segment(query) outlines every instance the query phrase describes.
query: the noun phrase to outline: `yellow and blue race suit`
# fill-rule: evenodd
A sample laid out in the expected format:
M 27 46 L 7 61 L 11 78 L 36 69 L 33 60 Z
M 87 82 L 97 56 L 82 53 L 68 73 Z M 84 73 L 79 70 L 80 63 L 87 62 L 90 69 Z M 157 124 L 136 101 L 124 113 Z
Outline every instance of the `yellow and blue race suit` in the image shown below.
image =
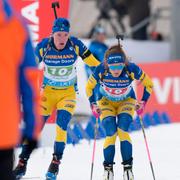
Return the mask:
M 36 58 L 39 63 L 43 61 L 44 66 L 43 77 L 43 86 L 41 104 L 42 111 L 41 112 L 45 122 L 51 114 L 52 114 L 53 110 L 57 110 L 56 129 L 56 137 L 54 147 L 54 153 L 60 160 L 62 157 L 66 142 L 67 136 L 67 127 L 75 110 L 76 102 L 76 90 L 75 90 L 77 83 L 77 74 L 76 70 L 77 58 L 79 55 L 87 65 L 91 67 L 99 65 L 99 63 L 92 54 L 80 40 L 75 37 L 70 37 L 64 49 L 61 50 L 57 50 L 54 45 L 53 39 L 49 39 L 47 38 L 42 40 L 37 46 L 35 52 Z
M 130 124 L 133 120 L 133 116 L 135 111 L 136 98 L 132 83 L 135 80 L 140 80 L 144 87 L 144 91 L 142 99 L 143 101 L 147 101 L 152 91 L 153 84 L 151 80 L 145 72 L 139 67 L 136 64 L 129 62 L 124 68 L 120 76 L 118 77 L 113 77 L 109 70 L 105 68 L 104 64 L 102 63 L 98 66 L 88 80 L 86 88 L 87 95 L 91 104 L 96 103 L 96 101 L 102 112 L 100 118 L 105 129 L 106 135 L 103 152 L 104 152 L 104 164 L 114 164 L 115 146 L 116 137 L 118 136 L 120 141 L 121 147 L 121 152 L 123 164 L 132 164 L 132 146 L 131 139 L 129 135 L 128 130 Z M 97 84 L 98 88 L 97 96 L 93 91 Z

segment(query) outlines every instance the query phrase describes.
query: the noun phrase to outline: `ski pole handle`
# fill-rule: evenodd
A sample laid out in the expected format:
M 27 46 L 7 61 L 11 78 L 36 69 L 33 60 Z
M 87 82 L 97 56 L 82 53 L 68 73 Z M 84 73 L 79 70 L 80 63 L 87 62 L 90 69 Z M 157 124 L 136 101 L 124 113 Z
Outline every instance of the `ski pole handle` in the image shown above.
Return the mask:
M 118 45 L 120 46 L 121 45 L 120 40 L 124 40 L 124 35 L 122 34 L 118 34 L 117 36 L 116 34 L 116 38 L 118 41 Z
M 52 5 L 52 9 L 53 7 L 55 19 L 57 19 L 58 18 L 56 8 L 59 8 L 60 6 L 58 0 L 57 2 L 53 2 Z
M 116 39 L 120 40 L 118 39 L 123 40 L 124 40 L 124 35 L 122 34 L 118 34 L 117 36 L 116 34 Z

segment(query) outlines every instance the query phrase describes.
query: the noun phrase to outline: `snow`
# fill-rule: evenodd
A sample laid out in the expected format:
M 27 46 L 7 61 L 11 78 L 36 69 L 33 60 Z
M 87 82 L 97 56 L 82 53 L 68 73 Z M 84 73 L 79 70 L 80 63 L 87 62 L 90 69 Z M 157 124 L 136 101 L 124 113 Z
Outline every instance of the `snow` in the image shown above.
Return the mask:
M 167 125 L 162 125 L 146 129 L 146 134 L 153 164 L 156 178 L 156 180 L 180 180 L 179 161 L 180 163 L 180 138 L 179 134 L 180 128 L 180 124 L 171 124 Z M 90 143 L 85 140 L 84 139 L 81 143 L 75 146 L 71 145 L 67 145 L 62 162 L 59 173 L 58 179 L 63 180 L 86 180 L 90 179 L 90 173 L 92 154 L 93 144 L 93 140 Z M 131 133 L 133 143 L 134 151 L 133 150 L 134 158 L 134 165 L 133 169 L 135 180 L 153 180 L 144 142 L 143 135 L 141 131 Z M 43 179 L 52 157 L 53 148 L 49 147 L 40 147 L 33 153 L 28 165 L 27 173 L 25 177 L 27 178 L 32 177 L 41 177 L 32 179 Z M 102 180 L 103 170 L 102 161 L 103 163 L 103 155 L 102 151 L 103 145 L 103 140 L 97 140 L 94 169 L 93 180 Z M 115 176 L 114 180 L 123 180 L 122 175 L 123 171 L 122 167 L 118 140 L 116 146 L 116 150 L 115 163 L 114 170 Z M 17 162 L 17 157 L 21 149 L 17 149 L 16 154 L 16 160 Z

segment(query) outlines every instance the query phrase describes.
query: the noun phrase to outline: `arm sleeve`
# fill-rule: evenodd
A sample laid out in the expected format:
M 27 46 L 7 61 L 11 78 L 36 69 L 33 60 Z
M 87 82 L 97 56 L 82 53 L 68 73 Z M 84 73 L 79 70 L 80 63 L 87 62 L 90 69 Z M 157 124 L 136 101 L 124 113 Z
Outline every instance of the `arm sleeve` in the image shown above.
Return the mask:
M 98 66 L 95 70 L 93 74 L 90 76 L 86 85 L 86 92 L 87 96 L 89 99 L 90 104 L 95 103 L 96 103 L 94 91 L 94 89 L 97 84 L 98 82 L 99 84 L 100 78 L 100 67 L 102 66 Z
M 88 66 L 93 67 L 98 66 L 100 63 L 93 55 L 89 49 L 85 46 L 83 42 L 76 38 L 73 38 L 73 43 L 75 44 L 75 48 L 76 52 L 78 52 L 79 55 L 82 59 Z
M 144 87 L 144 90 L 142 100 L 144 101 L 148 101 L 149 98 L 151 93 L 152 93 L 153 87 L 153 83 L 149 76 L 138 66 L 132 63 L 131 65 L 132 73 L 133 74 L 135 79 L 138 80 L 140 80 Z
M 98 59 L 97 50 L 96 48 L 98 47 L 95 47 L 95 46 L 92 42 L 89 47 L 89 49 L 95 58 L 99 61 L 101 61 Z
M 23 113 L 24 127 L 23 132 L 23 136 L 30 139 L 37 139 L 39 135 L 41 126 L 40 111 L 40 106 L 39 102 L 40 98 L 40 91 L 38 85 L 38 80 L 40 73 L 40 72 L 37 68 L 37 63 L 36 65 L 34 53 L 30 39 L 28 39 L 25 45 L 24 54 L 21 65 L 20 64 L 19 75 L 19 84 L 22 101 Z
M 41 61 L 42 62 L 43 55 L 43 51 L 42 42 L 41 42 L 39 43 L 38 43 L 35 49 L 35 56 L 36 62 L 38 65 Z

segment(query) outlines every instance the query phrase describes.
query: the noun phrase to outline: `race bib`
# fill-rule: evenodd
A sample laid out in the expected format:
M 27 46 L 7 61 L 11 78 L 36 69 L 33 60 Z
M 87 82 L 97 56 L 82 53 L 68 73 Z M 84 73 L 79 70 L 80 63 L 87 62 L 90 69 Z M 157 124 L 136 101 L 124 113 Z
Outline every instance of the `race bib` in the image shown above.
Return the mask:
M 46 77 L 43 79 L 46 79 L 46 84 L 48 81 L 48 85 L 59 86 L 71 86 L 75 82 L 77 77 L 76 66 L 74 63 L 73 65 L 67 66 L 49 66 L 45 65 L 44 77 Z
M 128 87 L 124 88 L 110 88 L 106 86 L 105 85 L 104 89 L 107 93 L 108 91 L 108 94 L 110 94 L 114 96 L 120 96 L 126 94 L 128 90 Z
M 102 95 L 109 99 L 113 101 L 118 101 L 123 100 L 127 98 L 128 98 L 132 88 L 132 85 L 130 85 L 124 88 L 112 88 L 105 86 L 107 85 L 102 84 L 100 87 L 100 91 Z
M 72 66 L 64 67 L 53 67 L 55 66 L 51 67 L 48 66 L 47 69 L 47 73 L 50 75 L 60 79 L 62 78 L 66 78 L 72 74 L 73 68 Z

